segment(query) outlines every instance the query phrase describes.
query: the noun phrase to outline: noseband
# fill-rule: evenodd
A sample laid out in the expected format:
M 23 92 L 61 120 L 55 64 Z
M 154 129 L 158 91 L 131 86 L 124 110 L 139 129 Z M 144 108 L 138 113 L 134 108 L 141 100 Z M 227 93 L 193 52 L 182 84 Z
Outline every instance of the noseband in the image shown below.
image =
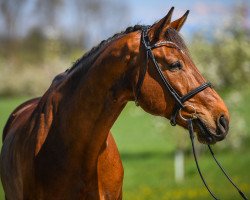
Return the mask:
M 198 162 L 195 149 L 194 143 L 194 139 L 193 120 L 197 118 L 196 113 L 196 108 L 189 104 L 183 104 L 188 100 L 200 92 L 211 86 L 211 82 L 206 82 L 182 96 L 180 96 L 165 77 L 156 60 L 153 54 L 152 50 L 159 47 L 168 45 L 177 49 L 183 53 L 183 51 L 174 43 L 170 41 L 162 41 L 155 44 L 151 45 L 148 35 L 148 26 L 142 27 L 142 32 L 141 41 L 146 51 L 146 56 L 145 65 L 140 72 L 136 88 L 135 89 L 135 102 L 137 106 L 139 105 L 138 100 L 145 75 L 147 70 L 149 58 L 151 58 L 151 60 L 164 85 L 164 86 L 174 99 L 175 101 L 175 105 L 170 118 L 170 122 L 172 126 L 176 126 L 176 119 L 178 112 L 181 119 L 187 122 L 192 146 L 192 149 L 197 169 L 202 180 L 206 188 L 212 197 L 216 200 L 219 200 L 210 189 L 207 184 L 201 172 Z M 224 169 L 218 161 L 215 156 L 209 144 L 208 146 L 209 150 L 212 156 L 216 163 L 222 171 L 225 176 L 236 189 L 240 195 L 244 200 L 248 200 L 244 193 L 234 184 L 232 180 L 227 174 Z M 186 107 L 190 107 L 193 111 L 189 118 L 185 118 L 180 111 Z

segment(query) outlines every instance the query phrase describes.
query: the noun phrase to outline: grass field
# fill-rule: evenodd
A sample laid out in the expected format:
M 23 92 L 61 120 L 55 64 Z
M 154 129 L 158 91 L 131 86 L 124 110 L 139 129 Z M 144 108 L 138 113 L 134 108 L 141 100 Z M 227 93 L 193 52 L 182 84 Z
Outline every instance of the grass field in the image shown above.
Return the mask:
M 189 138 L 186 132 L 178 128 L 174 128 L 167 125 L 169 121 L 162 121 L 162 119 L 148 115 L 139 108 L 135 107 L 132 103 L 129 103 L 124 110 L 112 129 L 120 151 L 124 166 L 125 172 L 124 187 L 123 192 L 125 200 L 154 200 L 201 199 L 212 199 L 204 188 L 202 183 L 196 170 L 192 155 L 187 151 L 185 158 L 185 180 L 180 183 L 176 183 L 174 179 L 174 151 L 178 145 L 178 140 L 184 140 L 185 145 L 190 146 L 189 142 Z M 236 151 L 228 149 L 223 151 L 219 148 L 214 148 L 218 158 L 238 185 L 245 191 L 248 197 L 250 197 L 250 174 L 249 170 L 250 162 L 250 147 L 246 146 Z M 237 193 L 226 180 L 215 165 L 209 155 L 204 153 L 199 158 L 202 171 L 212 189 L 217 195 L 219 199 L 227 199 L 229 200 L 240 199 Z M 2 130 L 8 116 L 15 106 L 23 102 L 26 98 L 9 98 L 0 100 L 0 130 Z M 245 118 L 249 121 L 250 117 L 250 108 L 246 101 L 246 107 L 240 106 L 237 108 Z M 246 89 L 245 95 L 250 98 L 250 92 Z M 0 199 L 3 199 L 3 193 L 1 189 Z

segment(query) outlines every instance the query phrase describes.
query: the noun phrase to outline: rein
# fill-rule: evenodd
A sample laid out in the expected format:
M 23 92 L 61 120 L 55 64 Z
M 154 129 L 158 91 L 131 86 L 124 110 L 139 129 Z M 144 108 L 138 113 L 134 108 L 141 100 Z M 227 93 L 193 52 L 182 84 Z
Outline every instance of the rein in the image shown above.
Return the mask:
M 196 110 L 193 106 L 188 104 L 184 105 L 185 102 L 200 92 L 211 86 L 211 82 L 206 82 L 182 96 L 180 96 L 165 77 L 156 60 L 153 54 L 152 49 L 157 48 L 163 46 L 167 46 L 173 47 L 179 50 L 183 53 L 183 51 L 174 43 L 170 41 L 162 41 L 155 44 L 151 45 L 148 35 L 148 30 L 149 26 L 142 27 L 142 32 L 141 41 L 146 51 L 146 59 L 144 67 L 140 70 L 138 81 L 135 90 L 135 105 L 139 106 L 138 100 L 140 95 L 140 92 L 147 69 L 149 58 L 150 58 L 166 89 L 171 95 L 175 100 L 176 103 L 172 112 L 170 122 L 172 126 L 176 126 L 176 118 L 179 112 L 180 118 L 187 122 L 190 137 L 192 146 L 192 150 L 196 165 L 197 169 L 202 180 L 206 188 L 210 194 L 214 198 L 212 199 L 218 200 L 218 199 L 211 190 L 208 186 L 202 174 L 199 166 L 197 157 L 194 144 L 194 139 L 193 120 L 197 118 L 196 114 Z M 218 161 L 215 156 L 209 144 L 208 146 L 209 150 L 213 158 L 223 173 L 226 177 L 237 190 L 240 195 L 244 200 L 248 200 L 244 193 L 234 184 L 232 180 L 227 174 L 224 169 Z M 184 118 L 180 111 L 186 107 L 191 107 L 193 111 L 189 118 Z
M 194 144 L 194 137 L 193 122 L 193 118 L 188 118 L 190 119 L 187 119 L 189 133 L 191 141 L 192 146 L 192 150 L 196 165 L 198 171 L 203 183 L 210 194 L 215 200 L 219 200 L 214 194 L 209 187 L 206 182 L 202 174 L 199 166 L 197 157 Z M 212 156 L 214 160 L 221 170 L 226 177 L 235 188 L 238 192 L 242 198 L 242 199 L 247 200 L 248 200 L 244 193 L 239 189 L 239 188 L 232 180 L 221 165 L 216 158 L 212 149 L 210 145 L 207 145 Z

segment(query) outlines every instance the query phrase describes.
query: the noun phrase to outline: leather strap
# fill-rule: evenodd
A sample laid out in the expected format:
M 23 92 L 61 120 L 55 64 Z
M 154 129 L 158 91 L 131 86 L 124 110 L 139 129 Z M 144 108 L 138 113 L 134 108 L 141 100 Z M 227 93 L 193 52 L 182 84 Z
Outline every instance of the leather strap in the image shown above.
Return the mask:
M 188 93 L 180 98 L 181 102 L 183 103 L 188 100 L 194 96 L 198 93 L 202 91 L 208 87 L 211 87 L 211 83 L 209 82 L 205 82 L 207 83 L 204 83 L 200 86 L 192 90 Z M 171 125 L 174 126 L 177 124 L 176 121 L 177 116 L 179 111 L 181 107 L 180 108 L 178 104 L 176 104 L 173 110 L 170 120 Z
M 139 98 L 141 89 L 144 79 L 147 69 L 148 66 L 149 52 L 151 49 L 147 49 L 146 47 L 146 56 L 145 63 L 142 67 L 142 70 L 140 67 L 139 75 L 137 83 L 135 90 L 135 102 L 136 106 L 139 106 L 138 100 Z M 147 29 L 147 27 L 144 27 L 142 30 L 142 36 L 141 41 L 144 45 L 144 47 L 149 46 L 151 45 L 149 45 L 150 41 L 149 43 L 149 39 L 146 34 L 145 36 L 145 31 L 143 31 L 144 28 Z
M 187 120 L 189 133 L 192 146 L 192 150 L 193 154 L 197 169 L 202 180 L 206 188 L 210 194 L 213 198 L 213 199 L 218 200 L 218 199 L 211 190 L 205 180 L 203 176 L 199 166 L 197 157 L 195 149 L 194 140 L 193 119 L 189 119 Z M 249 199 L 245 196 L 245 195 L 239 188 L 232 180 L 221 165 L 216 158 L 212 149 L 210 145 L 207 145 L 212 156 L 214 160 L 221 170 L 226 177 L 238 192 L 242 199 L 247 200 Z

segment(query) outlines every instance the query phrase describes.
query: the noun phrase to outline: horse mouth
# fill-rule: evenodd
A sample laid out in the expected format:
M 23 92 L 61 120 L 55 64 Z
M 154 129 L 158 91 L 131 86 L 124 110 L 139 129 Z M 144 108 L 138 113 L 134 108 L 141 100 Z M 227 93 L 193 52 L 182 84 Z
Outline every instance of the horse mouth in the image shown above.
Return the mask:
M 199 118 L 198 117 L 195 121 L 196 130 L 197 134 L 198 141 L 201 143 L 206 144 L 214 144 L 218 141 L 220 141 L 224 138 L 222 138 L 216 134 L 216 132 L 211 130 L 207 124 Z

